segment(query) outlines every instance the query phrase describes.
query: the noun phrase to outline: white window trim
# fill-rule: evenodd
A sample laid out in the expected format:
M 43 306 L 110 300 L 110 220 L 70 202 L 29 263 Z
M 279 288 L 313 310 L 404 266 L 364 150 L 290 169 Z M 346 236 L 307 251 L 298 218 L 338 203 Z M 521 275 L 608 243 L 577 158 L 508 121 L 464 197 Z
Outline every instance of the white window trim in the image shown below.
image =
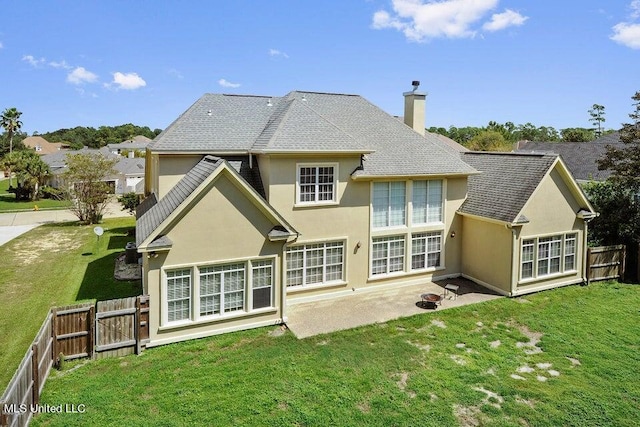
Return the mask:
M 302 242 L 297 242 L 286 247 L 283 252 L 283 277 L 284 285 L 288 293 L 295 293 L 296 291 L 323 288 L 343 285 L 347 283 L 347 249 L 348 247 L 346 238 L 336 238 L 338 239 L 324 240 L 314 240 Z M 289 249 L 293 249 L 310 245 L 327 244 L 331 244 L 332 243 L 342 243 L 342 280 L 326 281 L 326 264 L 323 264 L 323 281 L 305 285 L 306 267 L 303 260 L 302 274 L 303 273 L 303 285 L 288 286 L 287 283 L 288 279 L 287 258 Z M 326 253 L 326 245 L 325 247 L 325 255 Z
M 410 200 L 411 193 L 409 189 L 410 186 L 409 181 L 395 180 L 390 181 L 376 181 L 371 183 L 370 188 L 370 226 L 371 230 L 380 231 L 395 230 L 407 228 L 407 224 L 410 224 L 410 208 L 411 198 Z M 375 192 L 374 190 L 375 184 L 387 184 L 388 186 L 387 216 L 388 222 L 391 222 L 391 183 L 399 183 L 397 182 L 403 183 L 405 187 L 405 200 L 404 204 L 405 208 L 404 217 L 404 223 L 391 225 L 377 226 L 374 225 L 374 196 Z
M 319 206 L 338 205 L 338 196 L 339 172 L 338 163 L 296 163 L 296 177 L 295 200 L 294 207 L 312 207 Z M 311 167 L 315 168 L 328 167 L 333 167 L 333 196 L 332 200 L 326 200 L 318 201 L 318 200 L 306 202 L 307 201 L 301 201 L 300 174 L 300 170 L 305 167 Z M 316 183 L 316 198 L 318 193 L 317 190 L 318 183 Z
M 575 275 L 578 271 L 579 256 L 580 248 L 579 243 L 581 239 L 581 233 L 576 229 L 571 231 L 559 232 L 540 235 L 521 237 L 519 240 L 518 281 L 519 284 L 525 284 L 539 281 L 548 280 L 564 276 Z M 556 236 L 562 236 L 561 243 L 560 266 L 560 271 L 548 274 L 538 275 L 538 254 L 540 239 L 546 238 Z M 532 277 L 522 278 L 523 250 L 523 242 L 526 240 L 533 240 L 533 264 Z M 569 270 L 565 270 L 566 242 L 568 236 L 574 236 L 575 240 L 574 259 L 574 268 Z
M 414 254 L 413 251 L 413 244 L 414 236 L 420 234 L 427 234 L 425 237 L 425 267 L 421 268 L 414 269 L 412 259 L 409 260 L 409 271 L 414 272 L 426 272 L 435 271 L 442 268 L 443 263 L 444 259 L 444 243 L 445 239 L 444 230 L 438 230 L 434 231 L 425 231 L 415 232 L 411 234 L 411 245 L 406 245 L 411 247 L 411 253 L 408 255 L 412 258 Z M 427 266 L 428 260 L 428 255 L 431 253 L 437 253 L 435 252 L 428 252 L 428 241 L 429 237 L 435 237 L 433 236 L 428 236 L 428 234 L 436 234 L 437 233 L 440 237 L 440 252 L 439 265 L 435 266 Z
M 413 180 L 401 181 L 405 183 L 405 199 L 406 205 L 405 224 L 401 226 L 377 227 L 373 227 L 373 192 L 374 182 L 397 182 L 397 180 L 381 181 L 372 181 L 370 185 L 370 224 L 369 259 L 368 281 L 374 281 L 401 276 L 405 276 L 428 273 L 436 271 L 446 270 L 446 259 L 447 233 L 445 229 L 445 224 L 447 216 L 447 178 L 433 178 L 442 182 L 442 222 L 413 224 Z M 373 274 L 373 240 L 377 238 L 388 237 L 393 237 L 395 236 L 404 236 L 405 244 L 405 259 L 403 271 L 399 271 L 385 274 Z M 441 233 L 440 267 L 429 267 L 422 269 L 412 269 L 412 235 L 420 233 L 432 233 L 436 232 Z M 415 180 L 418 181 L 429 181 L 429 178 Z
M 446 179 L 424 179 L 422 180 L 413 180 L 408 182 L 412 183 L 408 186 L 412 189 L 410 189 L 409 194 L 410 198 L 407 199 L 408 205 L 408 211 L 410 212 L 408 215 L 408 224 L 415 228 L 416 227 L 435 226 L 444 224 L 445 215 L 446 199 Z M 421 223 L 414 223 L 413 218 L 413 199 L 414 193 L 413 189 L 415 181 L 427 181 L 427 202 L 428 200 L 428 181 L 441 181 L 441 221 L 429 222 L 428 219 L 428 212 L 427 215 L 427 222 Z
M 406 273 L 407 269 L 407 237 L 405 233 L 400 234 L 396 234 L 372 237 L 370 247 L 370 256 L 369 275 L 371 278 L 390 277 L 402 275 Z M 390 258 L 389 244 L 394 241 L 386 241 L 387 245 L 386 270 L 384 273 L 373 274 L 373 263 L 374 245 L 376 244 L 375 239 L 384 239 L 386 238 L 401 238 L 404 244 L 403 253 L 403 266 L 402 270 L 389 272 Z
M 276 286 L 278 282 L 277 271 L 277 256 L 267 256 L 265 257 L 257 257 L 225 260 L 208 263 L 194 263 L 166 266 L 161 267 L 161 292 L 160 296 L 161 302 L 161 329 L 166 328 L 170 329 L 176 327 L 204 323 L 238 317 L 242 317 L 277 311 L 276 302 Z M 200 269 L 208 267 L 244 263 L 245 267 L 244 309 L 225 313 L 200 316 Z M 189 269 L 191 274 L 190 317 L 186 319 L 168 322 L 167 273 L 169 271 Z M 253 275 L 252 263 L 258 261 L 270 261 L 272 265 L 271 306 L 253 310 L 253 289 L 252 285 Z

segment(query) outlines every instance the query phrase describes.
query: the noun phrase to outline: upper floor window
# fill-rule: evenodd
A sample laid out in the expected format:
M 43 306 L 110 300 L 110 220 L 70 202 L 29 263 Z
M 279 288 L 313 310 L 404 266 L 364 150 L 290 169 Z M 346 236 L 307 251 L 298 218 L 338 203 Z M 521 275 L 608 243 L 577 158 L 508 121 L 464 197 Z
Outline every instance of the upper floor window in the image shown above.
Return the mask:
M 337 184 L 337 165 L 298 165 L 298 174 L 297 203 L 302 204 L 316 204 L 331 203 L 337 200 L 336 194 Z
M 437 223 L 443 221 L 443 192 L 442 190 L 443 184 L 442 180 L 424 180 L 420 181 L 413 181 L 413 191 L 412 204 L 413 208 L 412 215 L 412 224 L 418 224 Z
M 373 185 L 373 227 L 377 228 L 395 226 L 401 226 L 406 224 L 406 186 L 405 182 L 399 181 L 394 182 L 375 182 Z

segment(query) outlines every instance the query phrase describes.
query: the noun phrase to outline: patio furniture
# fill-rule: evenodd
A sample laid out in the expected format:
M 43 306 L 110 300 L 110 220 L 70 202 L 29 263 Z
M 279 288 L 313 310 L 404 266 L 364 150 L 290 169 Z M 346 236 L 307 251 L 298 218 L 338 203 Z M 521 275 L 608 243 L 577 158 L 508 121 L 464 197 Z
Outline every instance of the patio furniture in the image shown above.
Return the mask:
M 457 299 L 459 289 L 459 285 L 451 284 L 446 284 L 444 288 L 445 290 L 444 297 L 448 296 L 448 293 L 452 291 L 455 296 L 454 300 L 455 299 Z
M 442 304 L 443 296 L 441 295 L 436 294 L 432 293 L 425 293 L 420 295 L 422 301 L 422 305 L 426 308 L 430 308 L 437 309 L 437 306 Z

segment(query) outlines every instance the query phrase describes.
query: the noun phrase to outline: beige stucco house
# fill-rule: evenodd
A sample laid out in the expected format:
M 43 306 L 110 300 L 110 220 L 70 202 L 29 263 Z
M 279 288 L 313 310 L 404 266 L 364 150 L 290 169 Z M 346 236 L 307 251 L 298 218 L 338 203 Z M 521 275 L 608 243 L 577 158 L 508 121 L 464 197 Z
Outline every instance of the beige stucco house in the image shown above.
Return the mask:
M 431 281 L 442 278 L 464 276 L 501 293 L 510 296 L 583 281 L 587 221 L 595 213 L 558 156 L 472 153 L 448 139 L 424 132 L 425 94 L 416 90 L 405 93 L 404 123 L 357 95 L 304 92 L 292 92 L 282 97 L 205 94 L 147 147 L 145 189 L 148 198 L 138 207 L 136 235 L 138 249 L 142 254 L 144 291 L 150 295 L 150 346 L 226 332 L 286 322 L 288 306 L 301 302 Z

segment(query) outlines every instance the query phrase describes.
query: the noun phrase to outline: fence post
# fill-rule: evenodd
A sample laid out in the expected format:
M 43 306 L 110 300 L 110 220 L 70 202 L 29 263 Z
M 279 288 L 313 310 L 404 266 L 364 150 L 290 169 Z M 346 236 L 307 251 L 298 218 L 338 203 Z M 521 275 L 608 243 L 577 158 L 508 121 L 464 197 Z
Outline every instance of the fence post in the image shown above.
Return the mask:
M 618 280 L 620 281 L 624 281 L 625 279 L 624 274 L 625 276 L 626 264 L 626 245 L 622 245 L 622 257 L 619 269 L 619 276 Z
M 40 391 L 39 361 L 39 357 L 40 357 L 37 344 L 33 344 L 32 347 L 31 365 L 32 373 L 32 380 L 33 384 L 32 389 L 32 394 L 33 404 L 36 405 L 39 403 Z
M 57 328 L 57 307 L 53 307 L 51 310 L 52 316 L 52 321 L 51 319 L 52 324 L 51 328 L 52 340 L 52 359 L 55 366 L 58 366 L 60 361 L 57 360 L 59 352 L 58 351 L 58 345 L 57 332 L 56 334 Z
M 94 350 L 96 337 L 95 336 L 97 329 L 95 326 L 95 311 L 96 309 L 94 304 L 90 309 L 88 313 L 87 328 L 88 335 L 87 352 L 89 358 L 93 360 L 94 354 Z
M 140 296 L 137 296 L 135 306 L 136 309 L 134 317 L 134 337 L 136 344 L 135 354 L 138 355 L 141 353 L 140 325 L 141 315 L 141 305 Z
M 590 283 L 591 277 L 591 247 L 587 248 L 586 272 L 587 280 L 587 285 L 591 284 Z

